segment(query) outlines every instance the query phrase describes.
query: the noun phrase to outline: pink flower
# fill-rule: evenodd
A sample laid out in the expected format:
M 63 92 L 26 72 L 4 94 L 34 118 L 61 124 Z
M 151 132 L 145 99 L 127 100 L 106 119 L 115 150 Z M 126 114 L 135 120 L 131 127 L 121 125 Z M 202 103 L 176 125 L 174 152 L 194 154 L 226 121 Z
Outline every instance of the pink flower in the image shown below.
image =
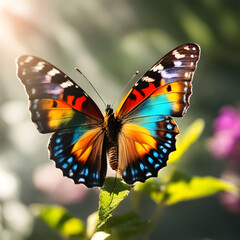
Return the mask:
M 234 159 L 238 159 L 240 162 L 240 112 L 230 106 L 225 106 L 220 110 L 220 114 L 214 122 L 213 126 L 214 130 L 214 134 L 212 139 L 211 140 L 210 145 L 211 143 L 211 149 L 215 157 L 220 158 L 225 158 L 227 157 L 234 160 Z
M 236 185 L 236 186 L 240 186 L 240 180 L 239 176 L 240 168 L 240 111 L 230 106 L 224 106 L 220 111 L 218 116 L 215 120 L 213 125 L 214 131 L 213 137 L 210 141 L 210 146 L 213 153 L 216 158 L 220 159 L 224 158 L 229 159 L 227 168 L 229 169 L 222 174 L 222 178 Z M 220 202 L 225 209 L 233 213 L 240 214 L 240 196 L 229 192 L 225 192 L 220 195 Z
M 34 174 L 33 179 L 35 186 L 42 191 L 48 194 L 55 201 L 59 203 L 65 204 L 70 203 L 76 203 L 82 200 L 86 196 L 88 192 L 88 188 L 81 184 L 75 184 L 72 180 L 68 178 L 63 176 L 62 172 L 54 167 L 53 164 L 45 164 L 37 168 L 37 169 Z

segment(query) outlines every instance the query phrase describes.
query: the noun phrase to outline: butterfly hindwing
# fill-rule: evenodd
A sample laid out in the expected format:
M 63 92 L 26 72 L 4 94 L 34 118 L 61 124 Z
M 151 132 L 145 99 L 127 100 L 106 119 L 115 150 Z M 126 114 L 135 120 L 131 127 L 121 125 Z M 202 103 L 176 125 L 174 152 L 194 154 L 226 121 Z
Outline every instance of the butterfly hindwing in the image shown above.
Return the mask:
M 107 169 L 105 139 L 101 126 L 103 119 L 102 113 L 90 97 L 73 81 L 61 71 L 51 64 L 42 59 L 29 55 L 18 58 L 17 63 L 18 69 L 17 74 L 24 85 L 28 94 L 30 103 L 30 110 L 32 114 L 32 120 L 37 126 L 38 130 L 42 133 L 55 132 L 52 136 L 49 144 L 50 158 L 56 162 L 56 166 L 62 170 L 64 175 L 73 179 L 75 183 L 82 183 L 89 187 L 98 186 L 102 186 L 105 178 Z
M 192 86 L 191 82 L 195 71 L 200 52 L 199 46 L 193 43 L 189 43 L 180 46 L 171 51 L 150 68 L 125 96 L 119 105 L 115 113 L 117 118 L 121 119 L 123 125 L 119 135 L 119 148 L 120 150 L 119 163 L 120 170 L 124 179 L 128 183 L 133 183 L 137 181 L 145 181 L 148 177 L 157 176 L 158 171 L 165 166 L 170 153 L 175 150 L 175 138 L 179 131 L 174 121 L 170 116 L 180 117 L 185 114 L 189 105 L 189 101 L 192 91 Z
M 175 144 L 176 140 L 175 137 L 179 132 L 177 126 L 172 118 L 165 116 L 152 116 L 150 117 L 138 118 L 127 121 L 123 126 L 119 136 L 119 167 L 121 170 L 123 178 L 127 183 L 131 184 L 137 181 L 143 182 L 150 177 L 156 177 L 158 172 L 162 167 L 166 166 L 166 162 L 170 153 L 176 149 Z
M 82 126 L 82 127 L 67 129 L 54 133 L 51 138 L 49 144 L 50 158 L 55 161 L 57 167 L 61 169 L 64 175 L 68 177 L 73 179 L 76 184 L 82 183 L 89 187 L 98 186 L 102 186 L 106 175 L 107 164 L 106 155 L 106 149 L 104 135 L 101 128 L 91 128 Z

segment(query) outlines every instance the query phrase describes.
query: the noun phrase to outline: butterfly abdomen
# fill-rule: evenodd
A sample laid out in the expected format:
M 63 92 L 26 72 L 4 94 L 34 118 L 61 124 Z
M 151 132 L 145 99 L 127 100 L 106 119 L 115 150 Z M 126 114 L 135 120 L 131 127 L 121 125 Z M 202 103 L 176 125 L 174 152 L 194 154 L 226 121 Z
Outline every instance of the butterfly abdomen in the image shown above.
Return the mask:
M 104 118 L 104 127 L 106 131 L 107 146 L 109 159 L 109 163 L 111 167 L 113 170 L 117 170 L 118 168 L 118 154 L 119 156 L 118 147 L 118 136 L 121 126 L 120 122 L 115 118 L 113 111 L 114 110 L 109 107 L 107 107 L 106 112 L 106 114 Z
M 109 143 L 108 153 L 109 159 L 109 163 L 111 167 L 113 170 L 117 170 L 118 168 L 118 145 L 116 141 L 112 141 L 110 142 Z

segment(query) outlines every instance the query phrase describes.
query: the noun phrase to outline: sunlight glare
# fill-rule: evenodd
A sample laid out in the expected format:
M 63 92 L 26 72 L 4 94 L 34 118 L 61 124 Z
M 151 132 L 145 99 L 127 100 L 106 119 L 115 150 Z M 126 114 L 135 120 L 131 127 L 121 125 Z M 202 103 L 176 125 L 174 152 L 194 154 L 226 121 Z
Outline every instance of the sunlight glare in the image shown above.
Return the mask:
M 2 168 L 0 168 L 0 200 L 3 201 L 17 196 L 18 190 L 18 183 L 17 179 L 14 175 Z
M 3 209 L 3 213 L 5 221 L 11 225 L 13 230 L 15 230 L 15 232 L 23 236 L 29 235 L 30 231 L 31 231 L 33 222 L 33 218 L 26 206 L 19 202 L 14 200 L 11 200 L 4 204 Z

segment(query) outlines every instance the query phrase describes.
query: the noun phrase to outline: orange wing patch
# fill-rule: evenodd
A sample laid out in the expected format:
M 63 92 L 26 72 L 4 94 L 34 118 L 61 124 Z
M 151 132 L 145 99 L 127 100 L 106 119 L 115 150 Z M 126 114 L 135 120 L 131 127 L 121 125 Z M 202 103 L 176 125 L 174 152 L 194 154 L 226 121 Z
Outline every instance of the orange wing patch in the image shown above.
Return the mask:
M 169 117 L 163 116 L 152 116 L 149 118 L 134 118 L 130 121 L 124 123 L 119 134 L 119 155 L 118 170 L 122 175 L 125 182 L 132 184 L 137 181 L 143 182 L 150 177 L 157 176 L 159 170 L 165 166 L 170 153 L 176 149 L 175 144 L 176 140 L 175 137 L 179 132 L 174 120 Z
M 151 149 L 155 149 L 157 146 L 157 141 L 146 128 L 134 124 L 128 123 L 127 123 L 123 125 L 121 132 L 119 135 L 119 171 L 122 172 L 130 163 L 130 165 L 135 164 L 133 163 L 140 160 L 138 159 L 143 159 L 145 154 L 150 153 Z
M 98 141 L 100 135 L 102 135 L 102 130 L 99 126 L 99 128 L 96 128 L 87 132 L 77 141 L 73 147 L 71 152 L 75 157 L 79 163 L 83 163 L 83 164 L 89 159 L 90 162 L 91 160 L 90 155 L 97 155 L 93 153 L 100 150 L 96 149 L 100 146 L 97 145 L 99 144 Z M 100 142 L 102 143 L 102 138 Z

